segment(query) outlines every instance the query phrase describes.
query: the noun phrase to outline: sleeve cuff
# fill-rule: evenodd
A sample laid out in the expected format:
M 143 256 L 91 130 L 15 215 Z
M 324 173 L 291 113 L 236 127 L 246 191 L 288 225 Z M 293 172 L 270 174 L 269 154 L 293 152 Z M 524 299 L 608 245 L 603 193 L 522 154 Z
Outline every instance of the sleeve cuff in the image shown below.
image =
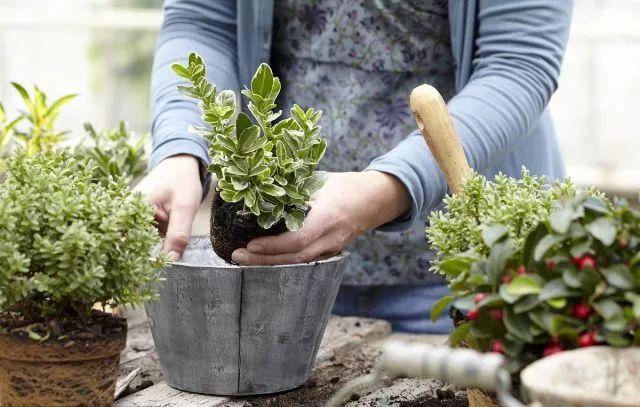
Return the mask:
M 408 229 L 419 217 L 419 205 L 414 192 L 419 181 L 416 177 L 406 173 L 401 167 L 385 161 L 379 160 L 374 160 L 364 171 L 372 170 L 387 173 L 394 176 L 402 182 L 410 195 L 411 203 L 411 208 L 404 214 L 392 221 L 383 225 L 379 226 L 376 230 L 384 232 L 400 232 Z

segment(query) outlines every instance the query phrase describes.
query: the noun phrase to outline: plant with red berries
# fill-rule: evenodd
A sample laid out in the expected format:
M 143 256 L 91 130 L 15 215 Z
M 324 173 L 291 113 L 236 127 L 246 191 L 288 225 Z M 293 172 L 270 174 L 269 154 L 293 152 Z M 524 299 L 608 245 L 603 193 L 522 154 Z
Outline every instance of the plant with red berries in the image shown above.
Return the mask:
M 568 349 L 604 344 L 615 346 L 635 345 L 640 338 L 640 214 L 622 201 L 612 202 L 592 194 L 566 200 L 556 200 L 547 218 L 542 220 L 524 238 L 520 249 L 513 243 L 506 227 L 499 224 L 483 225 L 484 244 L 490 249 L 485 256 L 469 251 L 442 259 L 439 266 L 450 278 L 451 295 L 441 299 L 432 310 L 432 319 L 436 318 L 450 305 L 467 316 L 459 321 L 450 339 L 453 345 L 464 343 L 478 350 L 500 352 L 508 358 L 510 370 L 514 373 L 533 361 Z

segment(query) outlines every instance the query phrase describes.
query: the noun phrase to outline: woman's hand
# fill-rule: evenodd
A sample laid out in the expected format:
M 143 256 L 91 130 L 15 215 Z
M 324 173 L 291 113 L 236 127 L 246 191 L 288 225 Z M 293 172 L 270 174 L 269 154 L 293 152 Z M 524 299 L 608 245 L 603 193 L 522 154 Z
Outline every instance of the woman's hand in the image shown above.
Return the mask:
M 410 207 L 410 197 L 403 184 L 395 177 L 386 173 L 375 171 L 330 173 L 325 184 L 317 193 L 310 204 L 311 208 L 302 228 L 295 232 L 286 232 L 277 236 L 272 236 L 255 239 L 249 243 L 246 249 L 237 249 L 232 256 L 234 262 L 245 265 L 265 265 L 300 263 L 312 261 L 320 257 L 326 257 L 338 253 L 364 231 L 373 229 L 394 219 L 407 212 Z
M 176 155 L 162 161 L 136 186 L 134 190 L 141 193 L 156 210 L 155 218 L 158 223 L 159 232 L 165 239 L 163 250 L 168 253 L 170 260 L 175 261 L 180 259 L 189 242 L 193 220 L 201 202 L 203 189 L 200 177 L 199 163 L 195 157 L 188 155 Z

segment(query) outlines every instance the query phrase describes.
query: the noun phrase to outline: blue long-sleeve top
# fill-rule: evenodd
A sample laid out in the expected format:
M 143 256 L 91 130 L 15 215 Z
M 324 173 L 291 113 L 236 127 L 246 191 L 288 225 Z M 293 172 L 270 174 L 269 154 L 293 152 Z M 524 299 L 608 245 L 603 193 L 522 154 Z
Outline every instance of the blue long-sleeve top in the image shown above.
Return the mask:
M 448 0 L 452 51 L 456 66 L 456 96 L 449 101 L 448 106 L 470 165 L 483 174 L 490 175 L 500 172 L 517 177 L 523 164 L 534 173 L 553 179 L 563 177 L 563 165 L 547 105 L 556 88 L 571 18 L 572 0 Z M 238 90 L 249 82 L 259 63 L 269 61 L 273 15 L 273 0 L 166 0 L 165 15 L 156 50 L 152 79 L 152 124 L 153 146 L 150 163 L 152 168 L 165 158 L 178 154 L 191 154 L 206 164 L 209 160 L 207 143 L 198 136 L 187 132 L 187 127 L 200 122 L 200 114 L 194 101 L 180 95 L 176 88 L 180 81 L 170 70 L 171 63 L 183 62 L 190 51 L 198 52 L 207 63 L 208 77 L 221 89 Z M 381 228 L 387 230 L 402 230 L 440 204 L 447 191 L 444 177 L 417 129 L 389 152 L 373 160 L 367 168 L 394 174 L 406 187 L 413 201 L 410 213 Z

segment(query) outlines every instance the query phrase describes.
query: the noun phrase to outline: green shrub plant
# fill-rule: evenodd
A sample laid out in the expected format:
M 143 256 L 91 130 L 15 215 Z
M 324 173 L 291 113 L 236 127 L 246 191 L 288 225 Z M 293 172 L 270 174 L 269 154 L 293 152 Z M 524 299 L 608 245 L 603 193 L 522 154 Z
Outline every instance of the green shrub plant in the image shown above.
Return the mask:
M 37 340 L 46 340 L 51 334 L 64 335 L 60 328 L 70 321 L 85 321 L 90 317 L 92 306 L 98 302 L 106 305 L 135 304 L 154 298 L 148 284 L 156 279 L 154 268 L 162 265 L 163 257 L 153 264 L 151 258 L 154 247 L 160 243 L 154 224 L 154 210 L 137 194 L 132 193 L 123 179 L 102 183 L 94 181 L 95 163 L 82 163 L 62 152 L 43 153 L 30 156 L 23 150 L 6 161 L 5 181 L 0 184 L 0 317 L 0 326 L 15 327 Z
M 176 74 L 190 82 L 190 86 L 179 86 L 180 92 L 197 100 L 205 126 L 192 129 L 209 141 L 211 161 L 209 169 L 218 179 L 218 186 L 222 199 L 227 202 L 243 202 L 242 214 L 255 214 L 258 224 L 267 230 L 283 218 L 289 230 L 298 230 L 302 225 L 311 195 L 324 184 L 322 175 L 315 170 L 327 147 L 326 139 L 319 137 L 321 112 L 310 108 L 306 110 L 294 104 L 289 118 L 278 120 L 282 112 L 277 110 L 275 101 L 281 90 L 281 83 L 267 64 L 260 65 L 251 82 L 251 87 L 241 92 L 249 100 L 248 109 L 255 121 L 242 111 L 236 115 L 236 94 L 229 90 L 217 91 L 216 87 L 206 77 L 205 65 L 201 57 L 192 52 L 186 65 L 174 64 L 173 69 Z

